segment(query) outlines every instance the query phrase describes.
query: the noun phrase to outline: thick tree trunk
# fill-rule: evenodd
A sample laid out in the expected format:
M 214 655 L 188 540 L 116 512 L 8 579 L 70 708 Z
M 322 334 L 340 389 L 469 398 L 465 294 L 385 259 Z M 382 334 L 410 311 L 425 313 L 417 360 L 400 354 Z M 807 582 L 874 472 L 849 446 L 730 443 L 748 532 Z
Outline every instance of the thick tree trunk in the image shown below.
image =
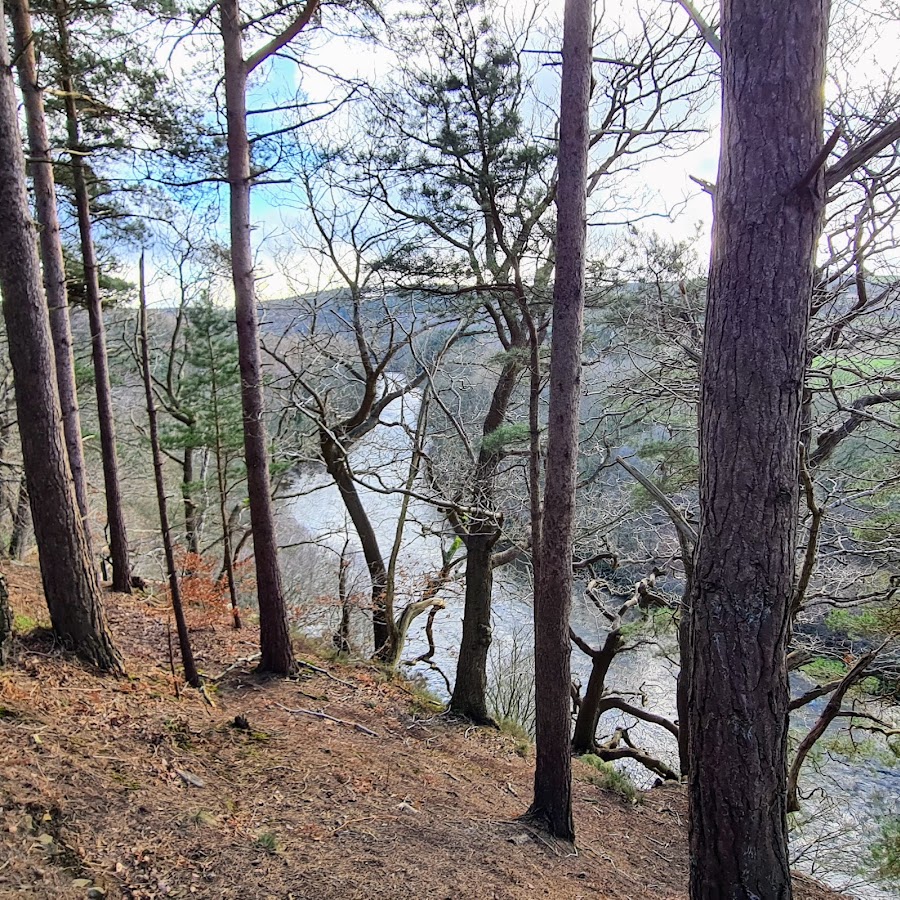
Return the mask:
M 493 581 L 492 564 L 492 550 L 499 536 L 496 524 L 491 518 L 474 524 L 466 541 L 467 551 L 465 581 L 465 598 L 462 637 L 454 687 L 449 706 L 450 711 L 480 724 L 491 725 L 495 724 L 487 708 L 487 661 L 491 640 L 491 605 Z
M 132 586 L 128 541 L 122 505 L 119 477 L 113 409 L 97 259 L 93 239 L 90 200 L 80 136 L 74 83 L 69 68 L 68 26 L 66 0 L 57 0 L 56 15 L 60 41 L 61 85 L 65 102 L 68 144 L 76 203 L 92 348 L 103 473 L 112 568 L 112 590 L 131 594 Z
M 219 0 L 220 28 L 223 36 L 230 198 L 231 261 L 235 299 L 247 478 L 259 607 L 261 656 L 259 670 L 287 675 L 295 669 L 278 561 L 277 540 L 272 505 L 262 387 L 258 324 L 252 254 L 250 215 L 251 172 L 246 106 L 247 67 L 244 61 L 238 0 Z
M 102 608 L 100 593 L 72 483 L 62 427 L 46 301 L 43 296 L 35 230 L 30 217 L 16 101 L 5 32 L 5 17 L 0 3 L 0 235 L 0 282 L 7 333 L 16 337 L 8 345 L 14 375 L 22 451 L 44 589 L 53 627 L 61 641 L 89 662 L 109 671 L 121 671 L 121 661 L 111 641 Z
M 30 512 L 26 475 L 23 471 L 19 486 L 16 505 L 13 516 L 12 529 L 8 551 L 9 558 L 17 560 L 21 560 L 24 556 Z
M 185 679 L 192 687 L 199 688 L 201 684 L 193 655 L 182 603 L 179 580 L 175 560 L 167 507 L 156 407 L 153 392 L 148 346 L 144 265 L 144 258 L 142 253 L 140 261 L 139 279 L 140 319 L 140 335 L 142 370 L 149 427 L 149 432 L 161 531 L 172 605 L 175 618 Z
M 501 533 L 497 518 L 493 513 L 495 483 L 499 458 L 497 452 L 486 447 L 490 435 L 502 425 L 521 370 L 520 362 L 513 358 L 504 365 L 493 392 L 490 405 L 483 424 L 483 440 L 473 478 L 473 506 L 483 512 L 466 524 L 463 536 L 467 550 L 465 580 L 466 587 L 462 639 L 457 663 L 456 678 L 449 707 L 452 712 L 481 724 L 495 724 L 487 709 L 487 661 L 492 637 L 491 620 L 493 577 L 492 551 Z M 527 345 L 521 338 L 514 347 L 519 351 Z
M 691 897 L 772 900 L 791 897 L 785 798 L 788 690 L 785 660 L 794 572 L 799 491 L 798 440 L 815 252 L 824 206 L 824 179 L 821 163 L 825 54 L 829 12 L 827 0 L 724 0 L 722 5 L 723 87 L 722 140 L 701 382 L 700 433 L 700 532 L 695 564 L 691 635 L 691 684 L 689 708 Z
M 574 839 L 571 791 L 570 641 L 569 624 L 573 578 L 572 562 L 577 471 L 586 240 L 586 204 L 590 90 L 592 59 L 592 0 L 567 0 L 565 6 L 558 166 L 556 264 L 551 345 L 548 439 L 540 560 L 534 600 L 536 772 L 530 816 L 544 823 L 555 837 Z
M 12 0 L 10 7 L 20 88 L 23 97 L 28 138 L 31 173 L 39 233 L 44 287 L 49 311 L 50 328 L 53 340 L 57 381 L 65 439 L 78 505 L 85 527 L 85 534 L 90 544 L 86 477 L 77 393 L 63 254 L 50 147 L 46 126 L 42 94 L 39 86 L 30 12 L 28 0 Z

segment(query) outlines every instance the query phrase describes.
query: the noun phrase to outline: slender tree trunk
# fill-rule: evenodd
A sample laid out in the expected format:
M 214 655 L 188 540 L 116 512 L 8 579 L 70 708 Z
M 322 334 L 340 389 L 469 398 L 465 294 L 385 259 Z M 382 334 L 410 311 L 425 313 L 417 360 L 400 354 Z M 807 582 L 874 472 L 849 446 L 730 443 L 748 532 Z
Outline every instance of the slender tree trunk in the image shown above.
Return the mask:
M 487 661 L 491 640 L 491 605 L 493 581 L 492 564 L 492 550 L 499 536 L 496 522 L 489 518 L 473 524 L 466 542 L 467 547 L 463 631 L 454 687 L 449 706 L 450 711 L 480 724 L 495 725 L 487 707 Z
M 198 509 L 193 497 L 194 466 L 194 456 L 195 448 L 187 446 L 183 449 L 182 472 L 182 481 L 181 490 L 184 513 L 186 546 L 189 552 L 195 555 L 199 554 L 199 530 Z
M 235 297 L 246 465 L 259 606 L 261 654 L 259 671 L 288 674 L 295 668 L 278 563 L 277 542 L 271 496 L 262 386 L 258 326 L 251 240 L 250 209 L 251 174 L 249 141 L 246 120 L 246 95 L 247 69 L 243 56 L 238 0 L 220 0 L 219 5 L 224 51 L 232 273 Z
M 6 664 L 12 639 L 13 629 L 13 617 L 9 603 L 8 591 L 6 581 L 4 576 L 0 573 L 0 665 Z
M 144 262 L 143 252 L 140 259 L 139 276 L 140 334 L 142 369 L 151 448 L 161 531 L 172 605 L 175 618 L 185 679 L 192 687 L 199 688 L 201 684 L 195 663 L 184 613 L 170 529 L 164 480 L 162 455 L 160 447 L 156 407 L 153 392 L 148 346 Z
M 87 661 L 107 670 L 121 672 L 121 661 L 113 645 L 102 608 L 100 593 L 75 495 L 63 436 L 46 299 L 43 294 L 35 230 L 30 215 L 16 101 L 5 32 L 5 19 L 0 2 L 0 235 L 0 289 L 3 295 L 3 310 L 8 334 L 16 336 L 9 343 L 9 354 L 13 369 L 23 458 L 46 600 L 54 629 L 61 641 Z
M 384 596 L 384 620 L 388 630 L 388 639 L 377 651 L 378 659 L 393 669 L 399 664 L 409 627 L 415 616 L 411 615 L 414 607 L 410 604 L 398 619 L 395 609 L 397 566 L 407 522 L 412 491 L 419 475 L 424 437 L 427 425 L 427 417 L 430 395 L 427 387 L 422 393 L 418 412 L 416 429 L 413 439 L 408 470 L 395 529 L 395 534 L 387 569 Z
M 12 0 L 10 8 L 20 88 L 23 97 L 28 138 L 31 171 L 39 233 L 44 287 L 48 306 L 65 440 L 79 509 L 85 525 L 85 534 L 90 544 L 86 478 L 63 255 L 50 147 L 46 126 L 42 94 L 39 85 L 28 0 Z
M 340 653 L 351 653 L 350 632 L 350 601 L 348 581 L 350 562 L 348 554 L 349 537 L 347 537 L 341 552 L 338 566 L 338 591 L 341 608 L 341 619 L 337 630 L 332 639 L 333 646 Z
M 559 171 L 557 203 L 556 273 L 552 325 L 547 459 L 542 529 L 543 537 L 534 606 L 536 771 L 530 816 L 544 822 L 552 834 L 563 839 L 574 839 L 571 792 L 570 640 L 569 623 L 573 577 L 572 566 L 577 469 L 586 241 L 586 202 L 589 126 L 588 115 L 592 60 L 592 0 L 567 0 L 565 7 L 560 122 Z
M 374 651 L 376 655 L 389 643 L 391 635 L 385 603 L 388 586 L 388 574 L 374 528 L 363 505 L 343 451 L 322 432 L 320 436 L 320 443 L 327 470 L 337 485 L 346 510 L 359 537 L 371 582 L 371 590 Z
M 211 340 L 207 331 L 209 353 L 212 364 L 210 369 L 212 406 L 214 426 L 215 454 L 217 477 L 217 488 L 220 519 L 223 532 L 223 568 L 226 576 L 232 613 L 233 626 L 236 630 L 242 628 L 234 570 L 230 522 L 227 512 L 227 487 L 226 470 L 227 462 L 222 445 L 215 360 Z
M 723 90 L 722 140 L 701 380 L 700 433 L 700 528 L 694 575 L 691 635 L 691 683 L 689 709 L 691 897 L 778 900 L 791 897 L 786 818 L 788 688 L 785 657 L 790 628 L 789 607 L 794 580 L 799 479 L 798 442 L 815 253 L 826 195 L 821 161 L 825 57 L 829 10 L 827 0 L 722 0 Z
M 16 505 L 14 512 L 10 542 L 8 550 L 8 554 L 11 559 L 21 560 L 24 556 L 30 511 L 26 476 L 23 471 L 20 481 Z
M 97 259 L 93 240 L 89 192 L 81 143 L 74 84 L 70 67 L 66 0 L 56 0 L 56 15 L 60 44 L 61 83 L 66 109 L 67 132 L 83 262 L 84 278 L 91 335 L 102 461 L 112 570 L 112 590 L 130 594 L 132 587 L 128 540 L 122 505 L 119 477 L 113 409 Z

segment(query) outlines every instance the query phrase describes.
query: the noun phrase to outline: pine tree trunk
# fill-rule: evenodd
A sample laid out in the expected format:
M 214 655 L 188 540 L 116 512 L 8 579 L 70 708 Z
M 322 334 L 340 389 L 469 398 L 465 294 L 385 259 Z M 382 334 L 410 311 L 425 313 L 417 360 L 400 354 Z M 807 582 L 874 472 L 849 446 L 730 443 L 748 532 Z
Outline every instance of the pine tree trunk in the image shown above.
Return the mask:
M 68 145 L 70 155 L 84 273 L 84 279 L 91 335 L 98 417 L 112 571 L 112 590 L 131 594 L 132 584 L 127 532 L 122 508 L 112 399 L 99 279 L 99 273 L 92 233 L 90 199 L 81 144 L 74 84 L 70 70 L 66 0 L 57 0 L 56 13 L 60 44 L 61 84 L 65 103 Z
M 555 837 L 574 840 L 571 789 L 571 690 L 569 621 L 573 583 L 572 564 L 580 414 L 586 232 L 586 201 L 589 124 L 588 117 L 592 60 L 592 0 L 568 0 L 565 4 L 558 169 L 556 263 L 552 326 L 547 456 L 540 561 L 534 599 L 536 767 L 531 817 L 543 822 Z
M 90 544 L 86 477 L 63 255 L 50 147 L 46 126 L 42 94 L 39 85 L 28 0 L 10 0 L 10 11 L 20 88 L 24 102 L 33 189 L 39 232 L 44 288 L 49 309 L 50 328 L 53 340 L 57 382 L 66 444 L 79 510 L 85 525 L 85 534 Z
M 261 654 L 259 671 L 288 675 L 295 668 L 279 568 L 273 506 L 271 500 L 267 442 L 262 388 L 259 334 L 252 255 L 250 213 L 251 172 L 246 107 L 247 70 L 243 55 L 238 0 L 220 0 L 219 5 L 224 52 L 228 161 L 228 175 L 230 190 L 231 262 L 235 298 L 246 466 L 259 607 Z
M 822 147 L 824 72 L 829 10 L 827 0 L 724 0 L 722 5 L 723 89 L 722 139 L 701 381 L 700 430 L 700 529 L 695 565 L 691 633 L 691 685 L 689 707 L 691 897 L 778 900 L 791 897 L 785 798 L 788 709 L 786 647 L 790 631 L 789 606 L 794 576 L 799 485 L 798 439 L 815 253 L 824 207 L 824 175 L 812 165 Z
M 44 589 L 53 627 L 62 642 L 89 662 L 109 671 L 121 671 L 121 661 L 112 643 L 101 604 L 100 593 L 76 499 L 63 434 L 46 300 L 43 294 L 35 230 L 30 215 L 16 101 L 5 32 L 5 20 L 0 3 L 0 235 L 0 288 L 7 333 L 16 337 L 8 343 L 14 377 L 22 451 Z
M 142 371 L 149 426 L 149 431 L 161 532 L 170 591 L 185 679 L 192 687 L 199 688 L 201 684 L 191 647 L 183 606 L 170 529 L 164 480 L 162 454 L 160 448 L 157 414 L 153 392 L 148 346 L 144 265 L 143 253 L 140 258 L 139 279 L 140 323 L 140 336 Z

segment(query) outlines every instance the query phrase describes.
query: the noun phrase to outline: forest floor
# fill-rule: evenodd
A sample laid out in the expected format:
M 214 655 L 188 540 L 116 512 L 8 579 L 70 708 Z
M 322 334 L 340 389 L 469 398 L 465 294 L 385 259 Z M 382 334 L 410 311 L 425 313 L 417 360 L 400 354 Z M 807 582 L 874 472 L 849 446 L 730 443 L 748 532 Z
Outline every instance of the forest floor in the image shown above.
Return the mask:
M 168 650 L 168 613 L 162 597 L 107 595 L 107 608 L 116 640 L 126 659 L 128 678 L 102 677 L 53 646 L 36 566 L 5 563 L 11 601 L 21 629 L 10 666 L 0 671 L 0 898 L 249 898 L 253 900 L 407 900 L 481 900 L 606 898 L 610 900 L 674 900 L 687 897 L 686 802 L 681 787 L 654 788 L 633 802 L 596 784 L 598 773 L 580 761 L 574 761 L 577 849 L 557 843 L 517 821 L 529 803 L 534 750 L 507 734 L 467 726 L 438 715 L 413 686 L 367 665 L 344 665 L 311 657 L 296 680 L 261 680 L 251 671 L 257 636 L 253 626 L 237 631 L 197 610 L 188 611 L 199 668 L 208 676 L 223 675 L 210 686 L 211 706 L 195 691 L 184 689 L 176 700 Z M 798 875 L 795 898 L 822 900 L 839 896 Z M 300 709 L 334 716 L 336 721 L 305 715 Z

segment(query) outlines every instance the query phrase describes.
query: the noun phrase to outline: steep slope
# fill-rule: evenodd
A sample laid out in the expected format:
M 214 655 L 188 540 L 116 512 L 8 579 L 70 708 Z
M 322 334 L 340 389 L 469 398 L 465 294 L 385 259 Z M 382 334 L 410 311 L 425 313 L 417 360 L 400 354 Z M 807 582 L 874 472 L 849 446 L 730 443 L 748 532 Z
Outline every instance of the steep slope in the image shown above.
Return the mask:
M 610 900 L 678 900 L 686 896 L 685 799 L 679 788 L 655 789 L 636 805 L 591 783 L 592 769 L 576 762 L 577 850 L 553 843 L 515 820 L 529 804 L 532 754 L 507 736 L 438 717 L 410 686 L 367 666 L 341 666 L 316 660 L 296 681 L 260 681 L 251 672 L 256 636 L 252 628 L 232 632 L 225 612 L 211 623 L 209 611 L 190 611 L 199 667 L 209 675 L 225 673 L 210 689 L 213 707 L 194 691 L 173 695 L 164 598 L 108 596 L 108 606 L 117 641 L 127 660 L 129 679 L 100 678 L 59 652 L 34 622 L 45 618 L 36 568 L 6 564 L 12 603 L 23 629 L 9 666 L 0 674 L 0 898 L 120 897 L 138 899 L 177 897 L 330 900 L 417 898 L 483 900 L 604 898 Z M 838 896 L 804 879 L 797 879 L 799 900 L 822 900 Z

